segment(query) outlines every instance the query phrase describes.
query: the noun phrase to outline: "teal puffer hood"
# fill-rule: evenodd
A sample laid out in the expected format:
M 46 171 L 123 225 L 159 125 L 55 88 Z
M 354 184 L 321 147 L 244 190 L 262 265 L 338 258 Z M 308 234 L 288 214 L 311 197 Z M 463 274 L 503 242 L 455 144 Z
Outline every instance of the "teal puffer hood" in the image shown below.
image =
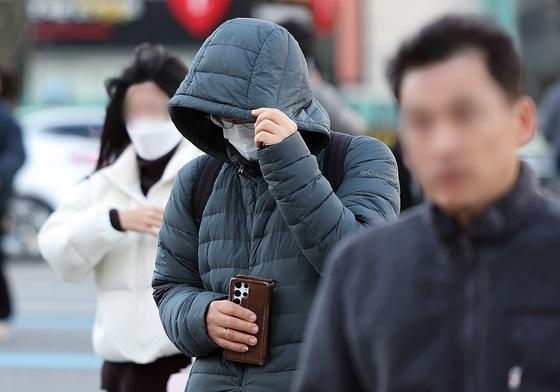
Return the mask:
M 225 141 L 220 129 L 207 119 L 208 114 L 235 118 L 251 122 L 256 120 L 251 114 L 251 110 L 263 107 L 280 109 L 296 122 L 299 130 L 311 151 L 317 153 L 328 144 L 330 121 L 326 112 L 312 96 L 306 61 L 297 42 L 285 28 L 270 22 L 256 19 L 239 18 L 225 22 L 205 41 L 193 61 L 190 71 L 170 102 L 170 112 L 172 120 L 183 135 L 203 151 L 225 162 L 229 161 Z

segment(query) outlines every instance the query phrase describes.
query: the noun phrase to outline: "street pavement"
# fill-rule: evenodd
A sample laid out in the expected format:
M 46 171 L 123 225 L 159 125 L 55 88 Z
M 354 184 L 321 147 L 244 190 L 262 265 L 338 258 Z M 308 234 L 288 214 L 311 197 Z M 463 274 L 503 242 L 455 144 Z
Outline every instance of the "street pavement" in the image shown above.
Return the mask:
M 48 266 L 44 261 L 16 260 L 5 263 L 15 305 L 15 316 L 13 320 L 11 336 L 6 342 L 0 342 L 0 392 L 29 392 L 33 391 L 50 392 L 84 392 L 99 391 L 99 373 L 102 361 L 93 353 L 91 345 L 91 330 L 93 323 L 95 304 L 95 293 L 93 277 L 79 284 L 64 283 Z

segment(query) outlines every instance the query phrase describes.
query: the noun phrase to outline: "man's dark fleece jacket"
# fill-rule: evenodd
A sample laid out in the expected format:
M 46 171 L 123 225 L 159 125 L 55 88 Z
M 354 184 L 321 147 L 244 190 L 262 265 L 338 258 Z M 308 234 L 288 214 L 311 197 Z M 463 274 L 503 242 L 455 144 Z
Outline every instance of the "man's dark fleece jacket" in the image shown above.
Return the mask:
M 365 233 L 336 251 L 329 262 L 327 277 L 321 288 L 307 335 L 308 344 L 301 359 L 302 372 L 298 376 L 295 391 L 458 392 L 494 392 L 505 391 L 560 392 L 560 204 L 539 194 L 534 174 L 524 165 L 512 191 L 464 227 L 428 203 L 411 210 L 396 223 Z

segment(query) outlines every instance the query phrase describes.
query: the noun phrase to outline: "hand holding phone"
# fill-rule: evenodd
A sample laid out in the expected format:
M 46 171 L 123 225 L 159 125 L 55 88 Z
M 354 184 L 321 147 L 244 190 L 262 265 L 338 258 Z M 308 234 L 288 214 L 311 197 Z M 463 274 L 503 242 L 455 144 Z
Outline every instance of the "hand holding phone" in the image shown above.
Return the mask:
M 213 342 L 224 349 L 243 353 L 249 351 L 249 346 L 253 346 L 257 344 L 257 339 L 255 335 L 258 333 L 258 326 L 255 322 L 257 317 L 253 312 L 243 307 L 228 300 L 218 300 L 210 303 L 206 316 L 207 333 Z
M 248 344 L 246 351 L 233 350 L 227 348 L 224 352 L 224 356 L 226 360 L 255 365 L 264 365 L 268 363 L 269 355 L 269 341 L 268 337 L 270 313 L 272 298 L 272 290 L 276 283 L 274 280 L 238 275 L 230 279 L 229 296 L 229 301 L 234 305 L 241 307 L 245 311 L 256 316 L 256 322 L 258 329 L 254 337 L 256 338 L 256 344 Z M 243 339 L 247 336 L 239 336 Z

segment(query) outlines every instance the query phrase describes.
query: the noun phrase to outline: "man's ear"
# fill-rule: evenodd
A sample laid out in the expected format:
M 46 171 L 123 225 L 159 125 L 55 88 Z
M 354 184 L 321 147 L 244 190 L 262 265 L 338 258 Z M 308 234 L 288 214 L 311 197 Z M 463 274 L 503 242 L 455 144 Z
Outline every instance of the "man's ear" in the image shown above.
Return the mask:
M 521 147 L 527 144 L 532 140 L 536 133 L 537 127 L 537 115 L 536 106 L 532 98 L 528 96 L 519 97 L 517 104 L 517 118 L 518 128 L 517 132 L 518 140 L 518 146 Z

